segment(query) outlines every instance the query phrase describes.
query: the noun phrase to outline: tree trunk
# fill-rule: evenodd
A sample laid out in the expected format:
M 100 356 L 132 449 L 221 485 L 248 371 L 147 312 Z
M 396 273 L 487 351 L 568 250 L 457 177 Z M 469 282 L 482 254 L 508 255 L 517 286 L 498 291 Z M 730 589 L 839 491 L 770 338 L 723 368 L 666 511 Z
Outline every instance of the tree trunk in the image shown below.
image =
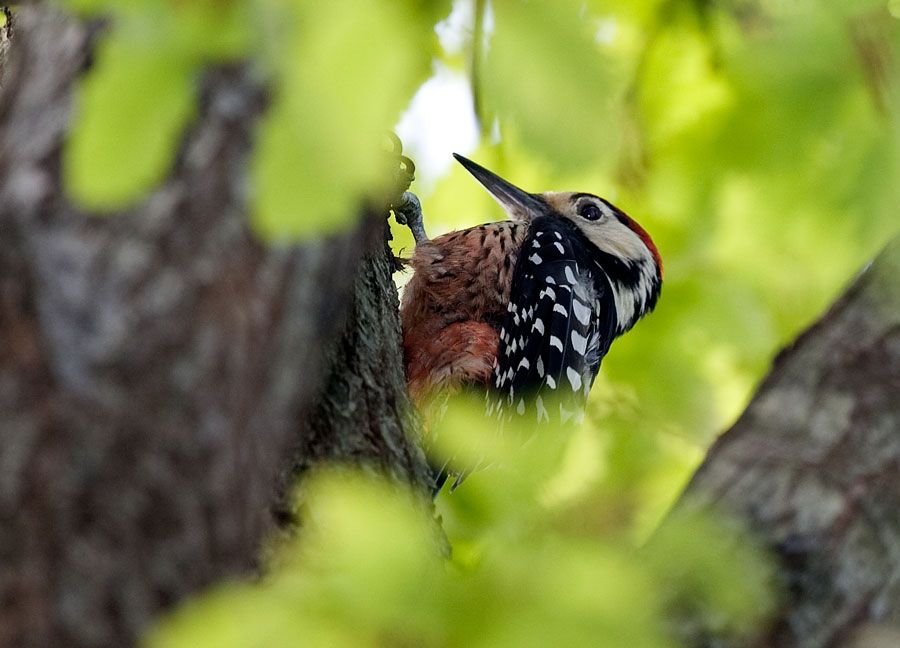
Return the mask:
M 27 5 L 18 12 L 0 89 L 0 562 L 0 645 L 128 645 L 159 611 L 209 583 L 252 573 L 262 539 L 277 521 L 277 505 L 291 471 L 327 458 L 373 463 L 425 489 L 426 469 L 421 453 L 403 434 L 408 410 L 400 354 L 396 296 L 385 238 L 385 214 L 363 214 L 353 232 L 300 246 L 275 248 L 260 244 L 249 229 L 244 186 L 254 124 L 265 107 L 265 91 L 241 65 L 210 70 L 201 83 L 199 116 L 186 134 L 170 176 L 134 208 L 102 219 L 80 211 L 63 196 L 59 154 L 69 122 L 73 83 L 90 62 L 92 29 L 43 5 Z
M 900 646 L 900 279 L 900 239 L 894 241 L 860 276 L 823 318 L 780 354 L 746 411 L 732 428 L 716 441 L 682 497 L 681 507 L 712 506 L 745 522 L 757 538 L 775 551 L 787 596 L 776 625 L 759 645 L 770 647 L 822 648 L 830 646 Z

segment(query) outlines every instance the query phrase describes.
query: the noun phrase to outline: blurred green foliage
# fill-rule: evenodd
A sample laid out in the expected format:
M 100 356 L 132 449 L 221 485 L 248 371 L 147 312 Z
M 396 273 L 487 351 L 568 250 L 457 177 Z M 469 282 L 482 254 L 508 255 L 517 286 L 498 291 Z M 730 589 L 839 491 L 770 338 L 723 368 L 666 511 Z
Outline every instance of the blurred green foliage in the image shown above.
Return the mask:
M 124 207 L 163 178 L 174 160 L 180 137 L 194 112 L 198 76 L 210 63 L 248 60 L 272 91 L 272 102 L 258 127 L 258 142 L 252 163 L 254 224 L 261 235 L 273 241 L 331 232 L 351 224 L 365 196 L 382 195 L 387 187 L 383 152 L 385 136 L 420 82 L 427 78 L 436 38 L 431 28 L 448 3 L 413 0 L 335 0 L 325 3 L 284 0 L 129 0 L 59 0 L 74 11 L 108 16 L 109 32 L 101 41 L 95 63 L 78 89 L 74 122 L 63 163 L 69 192 L 80 203 L 99 212 Z
M 246 25 L 249 15 L 246 4 L 208 1 L 176 3 L 150 0 L 115 2 L 104 0 L 70 0 L 64 3 L 71 8 L 86 13 L 103 12 L 111 15 L 112 26 L 108 35 L 99 42 L 92 69 L 79 86 L 76 99 L 76 118 L 64 154 L 65 177 L 72 195 L 86 206 L 101 210 L 122 206 L 160 180 L 173 161 L 185 126 L 195 111 L 196 77 L 201 67 L 210 61 L 234 59 L 246 51 L 252 42 Z
M 188 603 L 145 638 L 151 648 L 275 646 L 594 646 L 616 648 L 675 648 L 674 632 L 681 623 L 696 623 L 723 636 L 747 632 L 765 616 L 771 603 L 771 576 L 762 557 L 742 541 L 738 532 L 704 517 L 674 517 L 640 550 L 616 535 L 578 527 L 562 510 L 548 487 L 560 473 L 555 451 L 566 443 L 561 430 L 543 430 L 528 444 L 517 438 L 492 436 L 481 403 L 452 402 L 444 428 L 444 450 L 464 462 L 484 465 L 453 493 L 439 495 L 443 527 L 452 545 L 452 557 L 444 558 L 440 530 L 431 515 L 430 502 L 394 483 L 352 470 L 330 469 L 305 478 L 298 494 L 300 537 L 275 544 L 262 582 L 223 586 Z
M 111 27 L 76 98 L 77 118 L 64 160 L 71 193 L 91 207 L 106 209 L 129 203 L 161 178 L 175 156 L 174 142 L 193 113 L 196 75 L 210 62 L 250 58 L 272 88 L 273 102 L 261 124 L 253 166 L 254 220 L 261 234 L 276 241 L 347 226 L 360 199 L 382 185 L 377 150 L 433 61 L 472 75 L 485 141 L 471 157 L 528 190 L 587 190 L 607 197 L 640 221 L 659 245 L 666 267 L 662 299 L 655 313 L 614 344 L 591 395 L 587 425 L 573 434 L 547 434 L 524 445 L 486 433 L 478 412 L 453 410 L 437 431 L 437 448 L 464 461 L 471 447 L 495 463 L 436 501 L 453 552 L 449 565 L 442 558 L 425 504 L 395 485 L 347 472 L 328 472 L 306 481 L 298 499 L 303 531 L 299 539 L 276 544 L 263 582 L 222 587 L 188 604 L 147 638 L 152 646 L 413 645 L 548 645 L 672 646 L 663 610 L 691 610 L 721 632 L 738 632 L 762 617 L 771 601 L 765 562 L 725 522 L 677 517 L 657 525 L 712 439 L 740 412 L 773 354 L 821 312 L 857 270 L 898 230 L 900 159 L 897 62 L 900 7 L 895 0 L 563 0 L 457 1 L 485 11 L 459 52 L 440 48 L 433 28 L 450 10 L 449 2 L 370 0 L 182 0 L 63 0 L 70 8 L 112 14 Z M 504 217 L 466 172 L 455 169 L 422 198 L 430 235 Z M 409 251 L 413 243 L 407 229 L 394 226 L 395 250 Z

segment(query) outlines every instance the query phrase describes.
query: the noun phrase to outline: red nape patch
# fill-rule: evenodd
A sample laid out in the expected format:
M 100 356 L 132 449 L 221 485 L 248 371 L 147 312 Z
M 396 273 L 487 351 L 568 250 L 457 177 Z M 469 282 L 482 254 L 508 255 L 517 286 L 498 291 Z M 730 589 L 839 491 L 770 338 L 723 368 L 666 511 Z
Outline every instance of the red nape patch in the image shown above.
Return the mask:
M 657 248 L 650 236 L 637 221 L 626 214 L 622 213 L 622 215 L 627 219 L 628 227 L 637 234 L 648 248 L 654 258 L 660 273 L 660 278 L 663 278 L 663 265 L 661 257 Z

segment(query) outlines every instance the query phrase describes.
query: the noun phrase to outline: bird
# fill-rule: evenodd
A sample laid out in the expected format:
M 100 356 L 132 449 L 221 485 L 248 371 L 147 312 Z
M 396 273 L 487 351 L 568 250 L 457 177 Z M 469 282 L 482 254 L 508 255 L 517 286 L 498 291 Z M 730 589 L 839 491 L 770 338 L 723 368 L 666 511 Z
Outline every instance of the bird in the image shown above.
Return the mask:
M 610 345 L 655 308 L 661 293 L 663 266 L 659 251 L 648 233 L 636 221 L 606 199 L 587 192 L 529 193 L 467 158 L 454 153 L 456 160 L 487 190 L 509 216 L 507 220 L 491 222 L 427 239 L 420 203 L 413 193 L 405 192 L 395 207 L 395 215 L 412 229 L 416 244 L 409 262 L 413 273 L 404 289 L 400 310 L 405 371 L 410 397 L 419 408 L 462 390 L 480 390 L 486 394 L 486 414 L 504 424 L 578 423 L 583 419 L 586 400 Z

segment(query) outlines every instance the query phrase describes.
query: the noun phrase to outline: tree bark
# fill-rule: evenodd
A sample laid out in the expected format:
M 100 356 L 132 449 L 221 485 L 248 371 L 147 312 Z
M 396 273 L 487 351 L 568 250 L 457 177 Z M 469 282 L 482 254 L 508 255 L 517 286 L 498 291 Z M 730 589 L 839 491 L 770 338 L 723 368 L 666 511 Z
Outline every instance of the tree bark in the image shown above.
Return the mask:
M 757 645 L 771 647 L 822 648 L 833 646 L 900 646 L 900 279 L 900 238 L 858 276 L 851 287 L 822 318 L 779 355 L 741 419 L 715 443 L 681 499 L 681 509 L 711 506 L 744 522 L 760 542 L 774 550 L 786 597 L 775 624 Z
M 408 413 L 399 348 L 399 322 L 383 213 L 363 213 L 355 230 L 328 240 L 288 247 L 266 247 L 250 231 L 244 186 L 254 124 L 266 106 L 266 91 L 244 66 L 211 69 L 201 82 L 198 117 L 186 133 L 176 161 L 165 181 L 131 210 L 99 219 L 69 203 L 61 186 L 60 152 L 70 120 L 73 83 L 90 64 L 92 29 L 42 4 L 20 8 L 0 90 L 0 563 L 0 645 L 129 645 L 158 612 L 212 582 L 253 572 L 262 538 L 277 524 L 277 505 L 290 475 L 316 461 L 335 459 L 372 463 L 425 489 L 426 467 L 420 452 L 404 435 Z

